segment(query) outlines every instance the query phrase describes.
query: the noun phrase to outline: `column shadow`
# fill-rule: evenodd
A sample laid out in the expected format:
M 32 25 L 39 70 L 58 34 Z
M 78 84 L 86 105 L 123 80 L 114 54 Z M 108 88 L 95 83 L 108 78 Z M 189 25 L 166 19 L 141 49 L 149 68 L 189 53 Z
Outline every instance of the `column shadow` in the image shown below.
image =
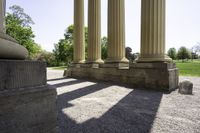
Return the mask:
M 62 87 L 65 86 L 65 87 L 68 86 L 81 83 L 86 82 L 82 80 L 74 80 L 72 81 L 67 81 L 59 83 L 58 83 L 51 85 L 56 88 Z
M 86 121 L 82 123 L 78 123 L 63 112 L 62 110 L 72 106 L 74 106 L 68 103 L 70 101 L 95 92 L 106 88 L 113 85 L 105 84 L 98 83 L 87 87 L 80 88 L 74 91 L 59 95 L 58 96 L 57 101 L 58 115 L 59 127 L 60 133 L 146 133 L 150 132 L 160 104 L 163 94 L 162 92 L 158 92 L 142 90 L 134 90 L 131 92 L 105 113 L 99 118 L 93 118 Z

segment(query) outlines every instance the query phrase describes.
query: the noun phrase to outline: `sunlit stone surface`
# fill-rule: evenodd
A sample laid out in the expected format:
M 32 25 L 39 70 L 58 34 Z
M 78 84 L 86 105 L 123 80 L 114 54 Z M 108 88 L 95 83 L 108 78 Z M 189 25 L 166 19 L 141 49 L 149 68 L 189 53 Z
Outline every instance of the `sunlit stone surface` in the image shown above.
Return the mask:
M 47 82 L 57 87 L 58 96 L 57 99 L 58 106 L 57 107 L 59 114 L 58 121 L 59 119 L 59 128 L 61 133 L 67 133 L 65 132 L 76 133 L 78 132 L 95 133 L 145 133 L 149 132 L 154 133 L 196 133 L 200 131 L 200 89 L 200 78 L 190 78 L 188 79 L 194 83 L 194 95 L 183 95 L 179 94 L 177 90 L 169 94 L 167 94 L 160 92 L 142 90 L 132 89 L 106 83 L 92 82 L 70 78 L 65 79 L 55 80 Z M 50 77 L 51 73 L 56 73 L 56 70 L 49 70 L 48 74 Z M 180 80 L 185 79 L 185 77 L 181 77 Z

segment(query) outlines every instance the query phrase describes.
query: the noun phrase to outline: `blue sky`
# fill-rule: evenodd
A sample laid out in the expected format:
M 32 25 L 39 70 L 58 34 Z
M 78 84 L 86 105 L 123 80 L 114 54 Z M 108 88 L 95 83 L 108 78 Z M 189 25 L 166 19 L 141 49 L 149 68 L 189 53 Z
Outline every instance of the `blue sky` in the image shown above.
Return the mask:
M 57 43 L 59 39 L 63 38 L 64 30 L 71 24 L 73 24 L 73 0 L 7 0 L 7 12 L 9 6 L 16 4 L 24 8 L 25 12 L 30 15 L 35 23 L 33 26 L 33 30 L 36 36 L 35 41 L 41 45 L 44 50 L 51 51 L 54 47 L 54 43 Z M 174 46 L 177 50 L 180 46 L 185 46 L 190 48 L 198 42 L 200 42 L 200 0 L 166 0 L 166 49 Z M 126 45 L 132 48 L 134 52 L 140 51 L 140 12 L 141 0 L 125 0 L 126 5 Z M 102 36 L 107 36 L 107 0 L 102 0 Z M 87 0 L 85 0 L 85 25 L 87 26 Z

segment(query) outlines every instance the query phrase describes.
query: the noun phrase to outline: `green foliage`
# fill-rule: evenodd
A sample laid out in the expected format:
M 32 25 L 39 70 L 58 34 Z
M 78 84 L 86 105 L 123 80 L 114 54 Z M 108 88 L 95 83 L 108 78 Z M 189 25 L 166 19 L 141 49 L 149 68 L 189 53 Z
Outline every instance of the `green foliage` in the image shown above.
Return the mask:
M 58 43 L 54 45 L 54 48 L 53 53 L 54 53 L 57 66 L 66 65 L 68 66 L 72 61 L 73 59 L 73 42 L 74 36 L 73 38 L 74 29 L 74 25 L 70 25 L 65 31 L 64 35 L 64 39 L 60 39 Z M 102 59 L 106 59 L 107 57 L 107 46 L 108 40 L 107 42 L 107 37 L 103 37 L 101 40 L 102 52 Z M 85 27 L 85 56 L 87 60 L 88 38 L 88 29 L 89 28 Z
M 200 55 L 200 43 L 198 41 L 197 44 L 192 47 L 192 59 L 198 59 Z
M 108 56 L 108 38 L 107 37 L 103 37 L 101 40 L 101 56 L 103 57 L 101 57 L 104 61 Z
M 6 33 L 18 41 L 18 43 L 25 47 L 29 52 L 29 58 L 33 58 L 36 53 L 41 52 L 41 47 L 37 44 L 33 40 L 35 36 L 32 30 L 31 25 L 34 24 L 30 16 L 28 16 L 25 12 L 24 14 L 24 9 L 19 6 L 15 5 L 14 5 L 9 8 L 11 11 L 11 13 L 7 13 L 6 18 Z
M 200 55 L 200 42 L 196 42 L 198 43 L 192 47 L 192 51 L 195 53 L 199 53 Z
M 190 59 L 191 57 L 191 52 L 185 47 L 181 47 L 178 51 L 177 55 L 177 59 L 182 59 L 180 60 L 184 61 L 184 59 Z
M 176 50 L 175 48 L 170 48 L 167 53 L 169 57 L 173 59 L 174 60 L 175 60 L 177 55 Z
M 39 61 L 43 61 L 46 62 L 48 67 L 56 66 L 57 65 L 55 61 L 55 57 L 53 53 L 45 51 L 43 51 L 39 53 L 35 58 L 35 60 Z
M 54 49 L 53 52 L 55 56 L 57 66 L 63 65 L 67 65 L 67 66 L 72 62 L 73 58 L 73 45 L 71 43 L 70 44 L 68 40 L 64 39 L 60 39 L 58 43 L 54 45 Z

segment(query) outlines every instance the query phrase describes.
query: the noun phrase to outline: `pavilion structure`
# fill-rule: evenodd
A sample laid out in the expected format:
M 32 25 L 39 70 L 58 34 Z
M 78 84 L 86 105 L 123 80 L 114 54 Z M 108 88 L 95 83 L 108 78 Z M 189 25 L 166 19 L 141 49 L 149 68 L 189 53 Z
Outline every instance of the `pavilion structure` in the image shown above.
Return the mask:
M 106 81 L 112 81 L 116 82 L 130 85 L 132 87 L 138 88 L 155 89 L 171 91 L 178 87 L 178 70 L 175 65 L 172 61 L 172 59 L 165 55 L 165 0 L 141 0 L 141 48 L 140 55 L 136 62 L 137 63 L 129 63 L 125 56 L 125 5 L 124 0 L 108 0 L 108 57 L 104 62 L 101 58 L 101 0 L 88 0 L 88 57 L 85 61 L 85 50 L 84 27 L 84 0 L 74 0 L 74 45 L 74 55 L 73 62 L 70 67 L 67 71 L 65 75 L 69 77 L 94 79 Z

